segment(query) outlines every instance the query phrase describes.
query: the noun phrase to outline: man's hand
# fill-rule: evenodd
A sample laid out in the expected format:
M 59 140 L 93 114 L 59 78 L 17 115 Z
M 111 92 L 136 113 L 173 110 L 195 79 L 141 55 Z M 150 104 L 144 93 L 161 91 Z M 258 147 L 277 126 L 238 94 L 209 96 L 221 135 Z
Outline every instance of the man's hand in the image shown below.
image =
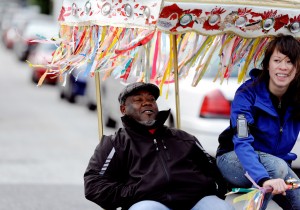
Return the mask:
M 277 178 L 279 179 L 272 179 L 268 180 L 263 183 L 263 187 L 268 188 L 268 187 L 272 187 L 272 194 L 279 194 L 286 195 L 286 191 L 288 188 L 288 187 L 283 179 Z

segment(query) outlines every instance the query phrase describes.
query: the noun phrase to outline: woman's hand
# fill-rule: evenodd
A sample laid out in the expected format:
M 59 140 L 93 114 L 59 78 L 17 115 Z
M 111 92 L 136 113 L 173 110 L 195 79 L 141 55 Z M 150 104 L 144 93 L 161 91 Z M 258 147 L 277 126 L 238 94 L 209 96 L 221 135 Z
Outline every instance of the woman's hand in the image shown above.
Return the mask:
M 268 180 L 263 183 L 263 187 L 268 188 L 268 187 L 272 187 L 272 194 L 279 194 L 286 195 L 286 191 L 288 188 L 288 187 L 283 179 L 277 178 L 279 179 L 272 179 Z

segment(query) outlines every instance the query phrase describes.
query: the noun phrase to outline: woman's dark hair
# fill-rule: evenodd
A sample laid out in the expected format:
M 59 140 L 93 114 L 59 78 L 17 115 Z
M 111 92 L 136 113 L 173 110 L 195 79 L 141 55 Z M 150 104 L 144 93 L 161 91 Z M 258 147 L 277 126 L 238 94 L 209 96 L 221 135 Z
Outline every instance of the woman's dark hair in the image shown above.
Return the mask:
M 280 34 L 279 35 L 275 37 L 269 42 L 264 54 L 264 57 L 261 64 L 263 70 L 258 79 L 258 81 L 265 80 L 263 81 L 268 81 L 269 77 L 269 70 L 268 72 L 270 58 L 274 51 L 277 50 L 281 53 L 287 56 L 295 67 L 296 69 L 296 73 L 295 77 L 289 86 L 287 93 L 292 93 L 292 94 L 294 98 L 295 112 L 294 114 L 297 119 L 300 119 L 300 43 L 297 39 L 290 35 L 286 35 Z

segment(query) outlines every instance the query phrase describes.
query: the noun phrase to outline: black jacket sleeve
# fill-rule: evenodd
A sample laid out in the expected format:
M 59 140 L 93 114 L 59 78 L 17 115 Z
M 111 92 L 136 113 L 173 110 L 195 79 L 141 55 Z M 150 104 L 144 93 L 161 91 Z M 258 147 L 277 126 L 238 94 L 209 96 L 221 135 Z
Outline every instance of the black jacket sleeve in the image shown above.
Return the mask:
M 89 200 L 108 210 L 109 209 L 116 209 L 117 207 L 126 206 L 131 197 L 133 193 L 133 189 L 129 186 L 126 186 L 122 180 L 124 176 L 121 159 L 118 156 L 111 140 L 112 136 L 103 136 L 101 141 L 96 148 L 93 155 L 90 160 L 87 168 L 84 174 L 84 181 L 85 197 Z

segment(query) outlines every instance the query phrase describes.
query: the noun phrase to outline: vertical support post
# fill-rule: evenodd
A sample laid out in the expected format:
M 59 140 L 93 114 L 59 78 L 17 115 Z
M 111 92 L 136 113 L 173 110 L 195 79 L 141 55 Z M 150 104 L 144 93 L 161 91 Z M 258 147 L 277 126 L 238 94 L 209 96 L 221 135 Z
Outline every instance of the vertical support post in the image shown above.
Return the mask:
M 181 127 L 180 110 L 180 105 L 179 88 L 178 70 L 178 58 L 177 45 L 177 41 L 176 34 L 172 34 L 173 44 L 173 49 L 172 47 L 174 61 L 173 65 L 174 71 L 175 89 L 175 94 L 176 112 L 176 126 L 179 130 Z
M 97 111 L 98 119 L 98 127 L 99 137 L 99 141 L 101 141 L 103 134 L 103 127 L 102 110 L 101 96 L 100 81 L 100 73 L 98 72 L 96 72 L 95 75 L 96 92 Z

